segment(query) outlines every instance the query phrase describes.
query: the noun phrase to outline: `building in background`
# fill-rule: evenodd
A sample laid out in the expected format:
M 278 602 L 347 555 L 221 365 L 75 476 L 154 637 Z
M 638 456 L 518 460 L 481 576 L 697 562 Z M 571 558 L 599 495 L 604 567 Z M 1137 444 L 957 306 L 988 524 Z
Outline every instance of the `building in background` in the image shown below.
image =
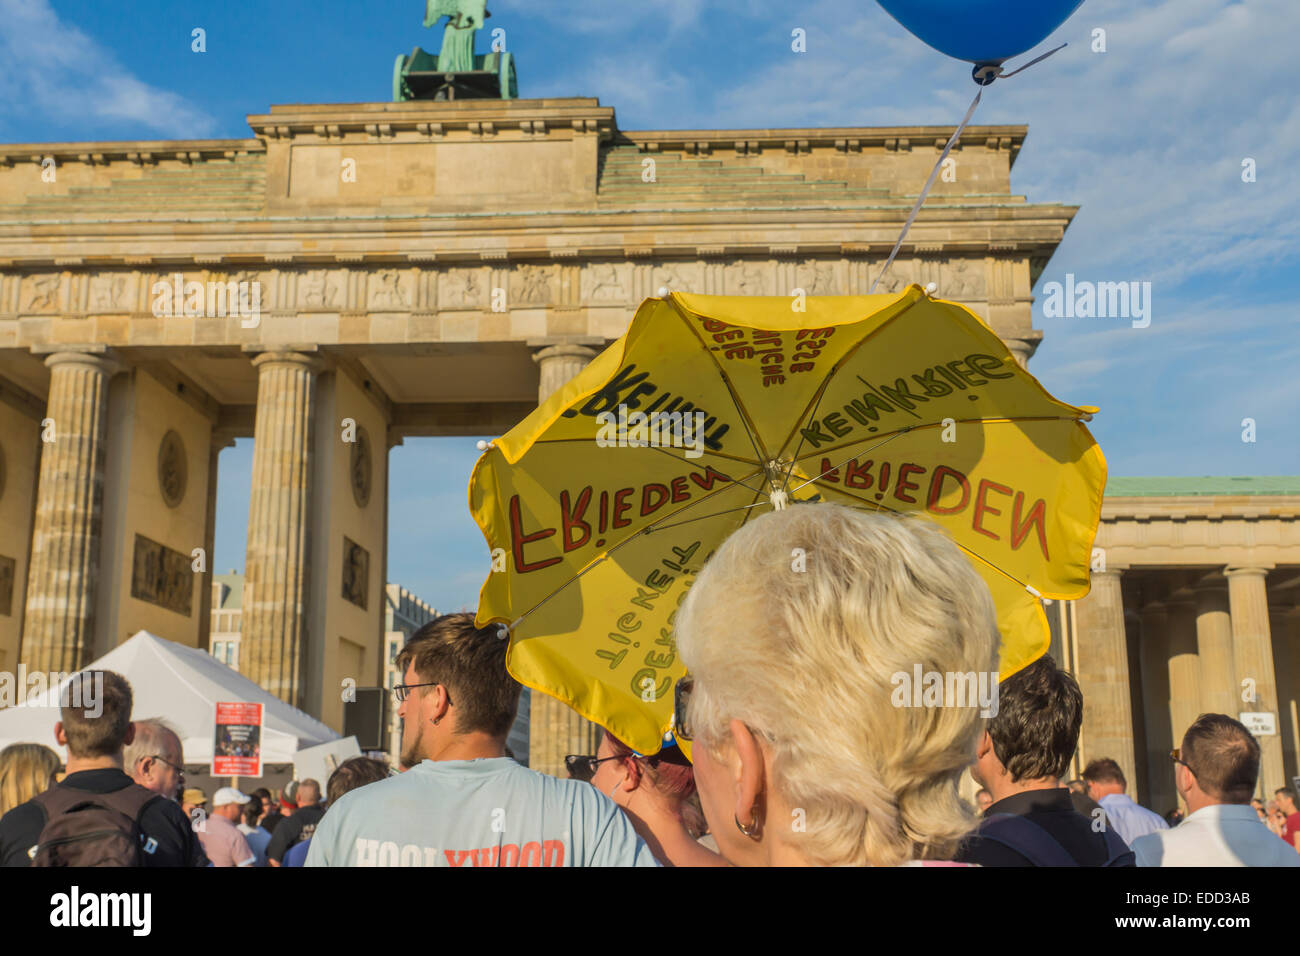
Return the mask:
M 244 576 L 231 569 L 227 574 L 213 574 L 211 624 L 209 651 L 212 655 L 234 669 L 239 669 L 239 641 L 241 630 L 243 601 L 245 589 Z
M 390 583 L 385 586 L 385 605 L 383 659 L 380 666 L 384 686 L 390 693 L 400 678 L 395 665 L 397 654 L 418 628 L 438 616 L 437 610 L 405 588 L 397 584 Z M 243 603 L 251 592 L 242 575 L 232 569 L 229 573 L 213 575 L 210 654 L 230 666 L 238 670 Z M 395 765 L 400 749 L 400 724 L 396 715 L 396 702 L 392 701 L 388 708 L 387 734 L 390 757 Z
M 391 692 L 402 676 L 395 663 L 398 653 L 418 628 L 437 617 L 438 611 L 400 585 L 389 583 L 385 589 L 385 618 L 384 657 L 381 670 L 385 687 Z M 401 723 L 397 716 L 397 704 L 395 698 L 389 698 L 387 733 L 389 742 L 388 751 L 392 765 L 397 766 L 401 744 Z

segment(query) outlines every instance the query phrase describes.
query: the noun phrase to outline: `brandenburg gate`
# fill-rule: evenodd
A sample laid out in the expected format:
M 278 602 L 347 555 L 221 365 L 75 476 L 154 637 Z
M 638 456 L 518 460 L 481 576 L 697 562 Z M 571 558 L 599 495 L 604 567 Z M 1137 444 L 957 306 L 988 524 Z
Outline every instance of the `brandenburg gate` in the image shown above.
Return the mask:
M 414 100 L 386 103 L 275 106 L 249 118 L 250 136 L 241 139 L 0 145 L 0 669 L 68 670 L 85 665 L 142 628 L 190 646 L 207 647 L 218 453 L 239 436 L 254 439 L 240 668 L 257 683 L 338 728 L 341 682 L 379 683 L 388 517 L 388 451 L 409 436 L 500 435 L 625 330 L 639 302 L 663 289 L 746 295 L 866 294 L 953 127 L 620 130 L 613 109 L 591 98 Z M 1214 533 L 1241 527 L 1241 546 L 1223 558 L 1213 536 L 1197 538 L 1196 561 L 1232 563 L 1217 597 L 1200 599 L 1200 578 L 1154 586 L 1137 569 L 1150 528 L 1201 520 L 1192 505 L 1111 511 L 1116 557 L 1067 636 L 1085 687 L 1105 709 L 1089 717 L 1126 767 L 1135 761 L 1122 592 L 1138 585 L 1161 648 L 1143 668 L 1190 667 L 1186 634 L 1172 629 L 1192 600 L 1206 624 L 1199 661 L 1233 659 L 1259 672 L 1274 604 L 1294 647 L 1296 583 L 1300 554 L 1295 525 L 1300 488 L 1288 486 L 1260 512 L 1235 511 Z M 1009 174 L 1027 135 L 1023 125 L 967 128 L 881 288 L 889 292 L 916 281 L 979 312 L 1024 364 L 1042 337 L 1032 324 L 1032 289 L 1077 210 L 1011 194 Z M 594 750 L 590 729 L 559 703 L 533 697 L 531 766 L 560 773 L 563 753 Z M 1223 688 L 1202 680 L 1198 703 Z M 1186 714 L 1188 682 L 1173 680 Z

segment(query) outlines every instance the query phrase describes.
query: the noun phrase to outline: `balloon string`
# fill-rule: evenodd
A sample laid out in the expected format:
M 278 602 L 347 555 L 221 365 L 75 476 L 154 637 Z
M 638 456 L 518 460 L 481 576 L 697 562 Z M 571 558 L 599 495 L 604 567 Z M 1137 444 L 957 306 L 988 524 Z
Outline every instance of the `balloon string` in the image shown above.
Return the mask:
M 880 274 L 872 284 L 868 294 L 874 293 L 877 286 L 887 273 L 890 266 L 896 257 L 911 226 L 918 214 L 945 160 L 971 119 L 980 102 L 983 90 L 981 86 L 957 128 L 947 142 L 936 162 L 922 190 L 910 212 Z M 1000 78 L 1008 78 L 1043 60 L 1062 49 L 1066 44 L 1045 53 L 1010 73 L 1001 73 L 1001 67 L 988 67 Z

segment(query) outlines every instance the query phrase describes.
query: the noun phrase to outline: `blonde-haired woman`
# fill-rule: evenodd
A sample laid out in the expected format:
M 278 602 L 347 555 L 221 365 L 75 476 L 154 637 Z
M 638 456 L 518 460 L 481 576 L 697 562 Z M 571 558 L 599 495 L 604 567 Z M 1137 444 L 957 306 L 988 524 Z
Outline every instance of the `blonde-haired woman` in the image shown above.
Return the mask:
M 696 780 L 706 817 L 722 854 L 736 865 L 888 865 L 951 860 L 958 844 L 977 822 L 957 789 L 986 721 L 975 706 L 912 706 L 912 695 L 899 693 L 901 675 L 975 673 L 996 680 L 999 637 L 990 592 L 966 557 L 941 529 L 922 518 L 871 513 L 830 504 L 802 504 L 761 515 L 727 539 L 697 577 L 676 618 L 676 642 L 689 674 L 678 683 L 678 734 L 692 740 Z
M 42 745 L 29 743 L 9 745 L 0 752 L 0 816 L 19 805 L 24 803 L 53 786 L 61 763 L 59 756 L 51 749 Z

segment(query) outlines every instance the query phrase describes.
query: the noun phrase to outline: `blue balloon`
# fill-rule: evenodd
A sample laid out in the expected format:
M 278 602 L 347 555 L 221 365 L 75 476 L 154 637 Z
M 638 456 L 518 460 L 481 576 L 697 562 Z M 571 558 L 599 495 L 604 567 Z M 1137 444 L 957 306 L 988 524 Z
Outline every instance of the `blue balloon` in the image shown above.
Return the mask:
M 952 57 L 980 64 L 996 64 L 1031 49 L 1047 37 L 1081 5 L 1084 0 L 878 0 L 881 6 L 903 26 L 931 47 Z

